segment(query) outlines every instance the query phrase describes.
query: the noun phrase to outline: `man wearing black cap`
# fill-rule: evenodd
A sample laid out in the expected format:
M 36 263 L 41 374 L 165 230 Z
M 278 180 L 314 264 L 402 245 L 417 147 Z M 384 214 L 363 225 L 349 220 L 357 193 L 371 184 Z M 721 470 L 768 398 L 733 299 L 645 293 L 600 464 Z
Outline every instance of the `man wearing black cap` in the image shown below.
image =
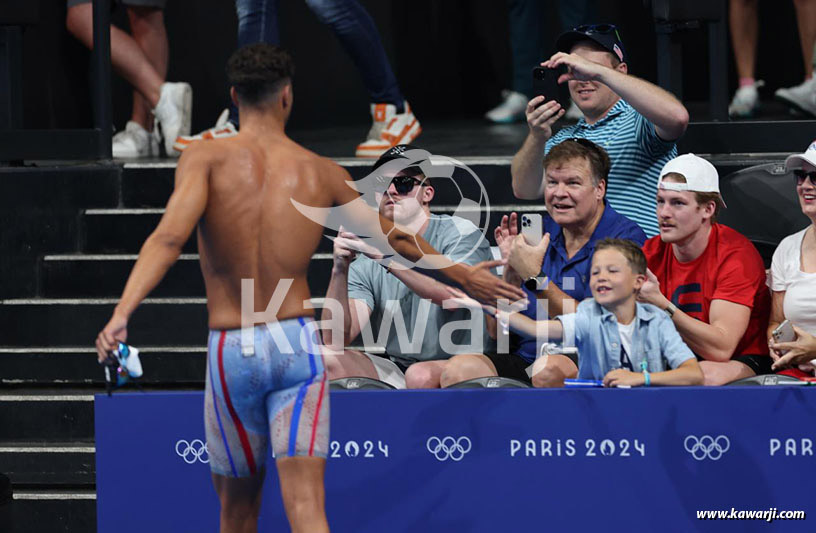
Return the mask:
M 544 96 L 537 96 L 528 103 L 526 113 L 530 133 L 511 164 L 512 184 L 515 195 L 522 199 L 537 199 L 543 196 L 546 185 L 542 167 L 543 158 L 554 145 L 571 138 L 587 138 L 603 148 L 609 153 L 612 164 L 609 176 L 607 196 L 610 203 L 618 212 L 638 223 L 648 236 L 659 234 L 655 214 L 656 185 L 659 169 L 677 154 L 675 142 L 684 132 L 688 123 L 688 111 L 674 96 L 657 86 L 628 74 L 627 58 L 617 28 L 611 24 L 578 27 L 561 35 L 556 44 L 559 52 L 540 65 L 546 68 L 565 70 L 558 79 L 559 83 L 568 83 L 571 97 L 585 116 L 573 126 L 567 126 L 554 135 L 552 126 L 565 112 L 555 100 L 546 102 Z
M 449 385 L 476 375 L 489 375 L 489 367 L 483 358 L 475 356 L 489 350 L 493 342 L 487 332 L 482 314 L 465 309 L 443 309 L 442 305 L 451 295 L 446 286 L 423 274 L 384 260 L 379 252 L 369 247 L 355 235 L 341 229 L 334 243 L 332 273 L 326 299 L 339 303 L 343 311 L 343 338 L 333 338 L 333 331 L 324 330 L 323 341 L 332 349 L 324 357 L 330 380 L 345 377 L 368 377 L 384 381 L 398 388 L 433 388 Z M 492 259 L 489 244 L 477 227 L 469 221 L 455 216 L 431 214 L 430 205 L 435 193 L 432 181 L 417 163 L 427 161 L 429 153 L 409 145 L 399 145 L 386 152 L 375 164 L 369 177 L 389 179 L 385 193 L 376 195 L 380 214 L 416 235 L 420 235 L 433 247 L 451 260 L 472 265 Z M 343 348 L 362 331 L 364 343 L 369 326 L 374 330 L 369 339 L 376 338 L 385 345 L 387 356 L 383 357 Z M 332 306 L 324 305 L 322 315 L 324 323 L 333 319 Z

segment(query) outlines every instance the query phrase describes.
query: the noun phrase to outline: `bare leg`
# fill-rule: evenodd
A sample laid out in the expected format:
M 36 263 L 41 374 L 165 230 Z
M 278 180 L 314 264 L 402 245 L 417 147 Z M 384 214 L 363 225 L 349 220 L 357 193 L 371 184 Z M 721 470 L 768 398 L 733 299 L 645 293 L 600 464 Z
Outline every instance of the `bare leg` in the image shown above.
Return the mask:
M 483 377 L 494 377 L 498 375 L 495 367 L 487 356 L 480 354 L 461 354 L 453 357 L 447 362 L 440 377 L 440 386 L 445 387 L 468 380 Z
M 374 365 L 368 357 L 358 351 L 352 350 L 346 350 L 341 353 L 329 353 L 327 349 L 323 354 L 324 364 L 330 380 L 338 379 L 348 377 L 366 377 L 374 379 L 379 379 L 378 374 Z
M 804 63 L 805 79 L 809 79 L 813 74 L 813 63 L 814 43 L 816 43 L 816 1 L 812 0 L 794 0 L 794 4 L 796 9 L 797 22 Z
M 440 382 L 444 369 L 449 362 L 445 360 L 433 361 L 418 362 L 413 364 L 406 369 L 405 374 L 406 388 L 413 389 L 421 389 L 440 388 Z
M 758 29 L 757 0 L 730 0 L 729 19 L 732 45 L 736 62 L 737 73 L 740 78 L 755 78 L 755 64 Z
M 578 369 L 574 362 L 567 356 L 556 354 L 551 354 L 547 356 L 538 358 L 533 365 L 532 374 L 532 383 L 534 387 L 540 388 L 563 387 L 565 378 L 575 378 L 578 373 Z
M 155 8 L 143 7 L 128 7 L 128 12 L 132 37 L 143 51 L 145 56 L 162 80 L 166 80 L 169 52 L 167 37 L 163 17 L 163 10 Z M 133 103 L 132 120 L 140 124 L 149 131 L 152 129 L 153 123 L 152 108 L 149 103 L 139 92 L 134 90 L 133 97 Z
M 290 525 L 292 533 L 320 533 L 329 531 L 325 510 L 324 472 L 326 460 L 318 457 L 287 457 L 276 460 L 284 506 Z
M 701 361 L 700 366 L 703 372 L 704 378 L 704 385 L 709 386 L 717 386 L 724 385 L 731 382 L 756 375 L 752 369 L 746 365 L 738 361 L 717 362 L 709 361 Z
M 158 103 L 163 77 L 158 74 L 134 39 L 128 34 L 115 26 L 111 26 L 111 56 L 112 64 L 119 74 L 123 77 L 140 93 L 145 97 L 151 108 L 155 108 Z M 69 8 L 66 20 L 66 25 L 69 31 L 88 48 L 93 48 L 92 3 L 84 3 Z
M 220 521 L 220 533 L 257 533 L 257 524 L 261 503 L 261 497 L 264 474 L 263 470 L 252 477 L 240 478 L 232 478 L 216 474 L 212 474 L 213 483 L 221 504 Z

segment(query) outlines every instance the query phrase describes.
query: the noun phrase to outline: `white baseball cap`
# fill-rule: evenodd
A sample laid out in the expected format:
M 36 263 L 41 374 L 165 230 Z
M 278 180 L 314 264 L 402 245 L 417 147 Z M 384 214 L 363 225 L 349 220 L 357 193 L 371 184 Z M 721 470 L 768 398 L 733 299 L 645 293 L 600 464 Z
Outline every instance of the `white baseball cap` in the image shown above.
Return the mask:
M 803 154 L 796 154 L 788 156 L 785 161 L 785 166 L 786 170 L 793 170 L 801 168 L 804 161 L 816 167 L 816 139 L 809 146 Z
M 723 207 L 726 206 L 719 189 L 719 176 L 715 167 L 708 160 L 690 153 L 681 155 L 669 161 L 660 172 L 658 184 L 658 189 L 677 191 L 707 192 L 720 194 L 720 201 Z M 666 182 L 662 179 L 669 173 L 676 173 L 685 177 L 686 183 Z

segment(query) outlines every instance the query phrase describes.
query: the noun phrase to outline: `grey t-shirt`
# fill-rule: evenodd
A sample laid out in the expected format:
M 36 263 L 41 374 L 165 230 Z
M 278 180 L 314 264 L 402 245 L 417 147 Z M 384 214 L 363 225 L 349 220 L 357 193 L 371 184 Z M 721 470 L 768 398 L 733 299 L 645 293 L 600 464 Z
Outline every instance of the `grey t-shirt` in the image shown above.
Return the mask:
M 469 309 L 445 310 L 427 300 L 423 300 L 378 263 L 360 254 L 350 265 L 348 280 L 348 298 L 364 301 L 372 311 L 369 323 L 370 330 L 362 332 L 364 342 L 381 345 L 383 339 L 387 354 L 395 360 L 407 366 L 413 362 L 447 358 L 457 353 L 483 353 L 492 349 L 494 343 L 487 332 L 483 316 L 478 312 L 474 316 Z M 472 265 L 492 259 L 489 243 L 475 225 L 465 219 L 443 215 L 432 215 L 427 228 L 422 237 L 435 249 L 450 259 Z M 471 328 L 477 333 L 471 343 Z M 380 328 L 387 328 L 382 334 Z

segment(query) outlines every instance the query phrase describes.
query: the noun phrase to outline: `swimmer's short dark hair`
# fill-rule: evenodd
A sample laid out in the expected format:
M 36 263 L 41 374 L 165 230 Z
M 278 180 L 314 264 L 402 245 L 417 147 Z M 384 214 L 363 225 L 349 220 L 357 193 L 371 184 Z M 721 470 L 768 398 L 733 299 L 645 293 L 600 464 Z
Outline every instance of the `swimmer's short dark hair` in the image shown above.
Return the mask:
M 257 43 L 244 46 L 236 50 L 228 60 L 226 71 L 229 83 L 235 88 L 240 103 L 245 105 L 256 106 L 275 93 L 291 80 L 294 73 L 294 63 L 290 54 L 281 47 L 264 43 Z

